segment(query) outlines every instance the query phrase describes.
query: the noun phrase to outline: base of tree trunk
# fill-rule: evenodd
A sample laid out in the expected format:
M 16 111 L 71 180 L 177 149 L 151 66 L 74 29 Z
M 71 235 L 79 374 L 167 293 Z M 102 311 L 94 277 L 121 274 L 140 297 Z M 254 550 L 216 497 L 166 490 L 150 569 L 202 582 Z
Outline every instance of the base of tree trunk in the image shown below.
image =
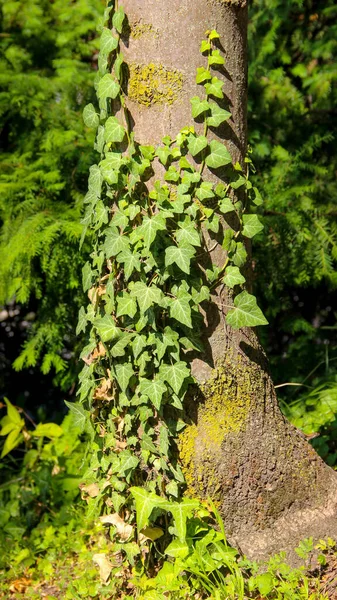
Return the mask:
M 189 424 L 180 437 L 180 457 L 187 484 L 187 494 L 202 499 L 212 498 L 218 508 L 223 519 L 229 540 L 250 558 L 263 559 L 282 550 L 291 552 L 301 539 L 311 536 L 318 538 L 337 535 L 337 474 L 323 462 L 301 432 L 291 425 L 282 414 L 278 406 L 275 392 L 261 351 L 257 348 L 249 357 L 231 350 L 227 352 L 224 360 L 217 363 L 206 383 L 199 386 L 187 403 L 187 409 Z

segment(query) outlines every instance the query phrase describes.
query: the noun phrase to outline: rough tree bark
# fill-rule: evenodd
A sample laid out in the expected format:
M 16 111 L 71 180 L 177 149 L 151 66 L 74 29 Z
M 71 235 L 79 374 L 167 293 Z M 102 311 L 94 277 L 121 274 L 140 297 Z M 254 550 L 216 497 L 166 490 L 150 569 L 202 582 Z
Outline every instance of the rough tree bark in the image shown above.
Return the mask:
M 310 535 L 317 537 L 337 534 L 337 477 L 333 470 L 327 467 L 297 430 L 288 423 L 279 410 L 266 359 L 254 332 L 250 330 L 234 331 L 226 325 L 224 319 L 229 296 L 223 286 L 216 290 L 205 314 L 204 340 L 208 346 L 204 356 L 193 361 L 192 368 L 199 385 L 189 406 L 190 423 L 180 441 L 181 460 L 187 481 L 189 494 L 203 498 L 212 497 L 220 509 L 230 541 L 237 545 L 250 557 L 263 558 L 276 551 L 293 548 L 299 540 Z M 234 160 L 243 163 L 246 150 L 246 126 L 247 55 L 246 50 L 247 0 L 124 0 L 123 4 L 129 21 L 129 33 L 124 39 L 123 53 L 129 67 L 128 104 L 137 139 L 143 143 L 159 143 L 164 135 L 176 135 L 180 128 L 191 123 L 189 98 L 200 93 L 200 87 L 195 84 L 195 69 L 204 62 L 198 50 L 206 30 L 215 28 L 219 32 L 226 61 L 225 68 L 220 75 L 224 79 L 225 105 L 232 112 L 232 118 L 217 134 L 226 143 Z M 212 251 L 212 263 L 224 264 L 223 249 L 219 246 Z

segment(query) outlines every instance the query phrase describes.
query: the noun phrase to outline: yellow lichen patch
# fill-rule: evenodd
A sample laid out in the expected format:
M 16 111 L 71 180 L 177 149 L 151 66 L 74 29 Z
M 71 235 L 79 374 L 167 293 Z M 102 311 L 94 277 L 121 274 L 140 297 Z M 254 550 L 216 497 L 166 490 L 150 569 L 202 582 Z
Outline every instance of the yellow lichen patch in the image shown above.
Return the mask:
M 200 388 L 202 400 L 199 404 L 197 424 L 192 424 L 186 427 L 179 439 L 180 458 L 188 489 L 187 494 L 201 498 L 210 493 L 216 500 L 216 490 L 219 484 L 217 472 L 217 465 L 221 458 L 221 446 L 228 435 L 244 431 L 250 407 L 254 384 L 251 371 L 247 371 L 238 361 L 237 365 L 226 368 L 226 364 L 214 370 L 211 378 L 205 385 Z
M 149 107 L 156 104 L 171 104 L 177 100 L 182 89 L 184 77 L 182 73 L 176 69 L 172 70 L 167 69 L 162 65 L 156 65 L 152 63 L 145 65 L 141 65 L 132 63 L 129 64 L 130 74 L 128 86 L 128 96 L 130 100 L 142 105 Z
M 210 0 L 211 4 L 220 4 L 232 6 L 243 7 L 247 5 L 247 0 Z
M 158 31 L 154 29 L 152 24 L 148 23 L 137 22 L 131 25 L 131 37 L 135 39 L 138 39 L 145 35 L 149 35 L 153 34 L 156 37 L 158 37 Z

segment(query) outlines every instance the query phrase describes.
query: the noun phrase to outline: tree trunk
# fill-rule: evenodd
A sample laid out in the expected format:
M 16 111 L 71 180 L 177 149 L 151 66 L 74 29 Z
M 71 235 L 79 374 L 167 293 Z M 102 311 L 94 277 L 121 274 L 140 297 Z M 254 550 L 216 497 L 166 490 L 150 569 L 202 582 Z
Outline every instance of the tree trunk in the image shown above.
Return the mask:
M 205 313 L 204 339 L 207 349 L 204 356 L 193 359 L 192 371 L 199 384 L 187 406 L 189 425 L 180 438 L 181 461 L 188 486 L 187 493 L 201 498 L 211 497 L 219 508 L 230 540 L 251 558 L 263 558 L 276 551 L 293 548 L 301 539 L 310 535 L 317 537 L 337 534 L 336 506 L 337 502 L 337 477 L 333 470 L 326 466 L 298 431 L 286 421 L 279 409 L 264 354 L 252 330 L 233 331 L 224 321 L 231 295 L 222 285 L 214 294 Z M 129 67 L 128 106 L 137 140 L 144 144 L 159 143 L 164 135 L 175 136 L 182 127 L 191 124 L 190 98 L 201 93 L 195 82 L 196 68 L 205 65 L 198 49 L 207 29 L 217 29 L 227 64 L 219 76 L 223 78 L 226 101 L 224 106 L 233 114 L 231 120 L 211 136 L 225 140 L 235 162 L 243 163 L 246 150 L 246 78 L 247 56 L 246 50 L 247 0 L 124 0 L 124 6 L 129 22 L 129 32 L 122 49 Z M 223 250 L 219 244 L 212 252 L 212 263 L 224 264 Z

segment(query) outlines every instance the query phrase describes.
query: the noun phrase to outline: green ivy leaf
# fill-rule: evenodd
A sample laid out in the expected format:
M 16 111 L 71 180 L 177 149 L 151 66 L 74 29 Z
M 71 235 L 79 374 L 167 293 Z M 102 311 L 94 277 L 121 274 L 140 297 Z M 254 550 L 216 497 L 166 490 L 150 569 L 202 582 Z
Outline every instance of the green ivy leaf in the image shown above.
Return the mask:
M 257 304 L 255 296 L 251 295 L 246 291 L 242 291 L 234 300 L 234 309 L 230 310 L 226 317 L 226 322 L 235 329 L 238 329 L 244 327 L 251 327 L 261 325 L 267 325 L 268 322 Z
M 98 84 L 98 88 L 97 92 L 99 100 L 100 99 L 110 98 L 115 99 L 120 92 L 120 86 L 116 80 L 115 80 L 111 74 L 105 74 L 100 80 Z
M 213 77 L 210 83 L 206 83 L 205 85 L 205 89 L 208 96 L 212 96 L 221 99 L 225 98 L 222 91 L 224 82 L 216 77 Z
M 224 65 L 225 63 L 224 57 L 220 55 L 220 50 L 213 50 L 211 54 L 208 59 L 209 63 L 210 66 L 217 65 Z
M 137 311 L 137 305 L 135 299 L 126 292 L 122 292 L 122 295 L 117 297 L 117 306 L 118 304 L 117 313 L 117 317 L 120 317 L 124 315 L 128 315 L 132 318 L 134 317 Z
M 117 118 L 112 116 L 108 118 L 105 124 L 105 128 L 104 137 L 106 142 L 118 143 L 122 142 L 126 134 L 125 128 L 121 125 Z
M 242 242 L 238 242 L 235 247 L 235 251 L 234 255 L 232 259 L 233 263 L 238 267 L 242 267 L 246 262 L 247 258 L 247 252 L 245 246 Z
M 120 7 L 114 12 L 113 19 L 113 25 L 119 34 L 121 34 L 122 33 L 123 25 L 125 17 L 125 13 L 122 7 Z
M 100 167 L 101 173 L 105 181 L 111 185 L 117 184 L 118 180 L 119 172 L 123 159 L 121 154 L 116 152 L 110 152 L 105 159 L 100 162 Z
M 169 159 L 172 155 L 170 147 L 166 146 L 162 147 L 158 147 L 156 150 L 156 157 L 157 155 L 161 163 L 162 163 L 165 167 Z
M 90 263 L 87 261 L 82 269 L 82 279 L 83 291 L 85 292 L 91 288 L 94 272 L 92 271 Z
M 136 487 L 132 487 L 128 490 L 132 495 L 135 501 L 136 513 L 137 525 L 138 533 L 148 525 L 149 518 L 152 512 L 155 507 L 160 507 L 164 504 L 165 506 L 166 502 L 165 499 L 159 497 L 152 493 L 147 492 L 144 488 Z
M 136 298 L 141 312 L 145 313 L 144 312 L 154 304 L 160 304 L 163 297 L 162 291 L 157 287 L 153 285 L 149 286 L 142 282 L 136 282 L 133 287 L 130 293 L 130 296 Z
M 203 201 L 210 198 L 214 197 L 213 186 L 214 185 L 210 182 L 202 182 L 200 186 L 196 191 L 196 195 L 200 201 Z
M 126 364 L 118 364 L 115 366 L 116 378 L 118 383 L 120 387 L 123 392 L 126 392 L 127 389 L 131 378 L 134 374 L 134 371 L 132 365 L 128 363 L 124 363 Z
M 161 380 L 157 379 L 150 380 L 146 379 L 140 379 L 140 389 L 141 393 L 148 397 L 151 401 L 157 410 L 160 410 L 161 406 L 162 398 L 163 394 L 167 391 L 167 387 Z
M 179 228 L 176 233 L 176 239 L 180 247 L 187 246 L 185 247 L 191 246 L 195 246 L 199 247 L 201 244 L 200 237 L 199 233 L 191 221 L 187 218 L 184 222 L 179 222 Z
M 78 403 L 69 402 L 65 400 L 64 402 L 69 409 L 73 417 L 73 423 L 75 427 L 79 429 L 82 434 L 86 427 L 88 417 L 88 413 L 82 405 Z
M 88 187 L 90 192 L 95 195 L 98 199 L 101 195 L 102 179 L 102 175 L 100 169 L 98 165 L 93 165 L 90 167 L 89 174 Z
M 76 335 L 78 336 L 81 332 L 85 332 L 88 320 L 87 319 L 86 311 L 85 310 L 83 306 L 80 309 L 78 319 L 78 323 L 76 329 Z
M 104 245 L 104 249 L 107 257 L 115 256 L 120 252 L 129 250 L 130 241 L 128 237 L 121 235 L 118 229 L 114 227 L 108 228 L 108 230 Z
M 209 70 L 208 70 L 203 67 L 199 68 L 197 68 L 196 83 L 199 84 L 200 84 L 211 79 L 213 77 L 212 76 Z
M 205 112 L 210 110 L 210 107 L 207 101 L 208 100 L 202 100 L 197 96 L 191 98 L 190 101 L 192 105 L 192 116 L 194 119 L 198 117 Z
M 238 267 L 234 266 L 228 266 L 225 271 L 225 275 L 223 279 L 224 283 L 230 288 L 234 288 L 235 285 L 240 285 L 246 282 L 245 278 L 241 273 Z
M 118 337 L 120 333 L 120 331 L 111 315 L 105 315 L 104 317 L 96 319 L 94 322 L 94 325 L 97 330 L 99 336 L 103 342 L 109 341 L 114 339 Z
M 137 230 L 137 234 L 139 238 L 143 238 L 146 246 L 150 247 L 156 237 L 157 231 L 166 229 L 166 222 L 162 215 L 158 214 L 151 217 L 145 217 L 141 226 Z
M 186 378 L 190 376 L 190 371 L 185 362 L 179 361 L 172 365 L 163 364 L 160 368 L 159 373 L 162 379 L 168 383 L 176 394 L 178 395 L 184 382 Z
M 229 152 L 224 144 L 216 140 L 212 140 L 210 143 L 210 153 L 207 157 L 205 162 L 207 166 L 213 169 L 216 169 L 231 163 L 232 159 Z
M 87 105 L 86 105 L 83 111 L 83 120 L 86 126 L 90 128 L 96 129 L 98 127 L 99 123 L 99 115 L 97 114 L 95 109 L 92 103 L 91 103 Z
M 188 300 L 183 298 L 177 298 L 173 300 L 170 306 L 170 316 L 179 322 L 185 325 L 190 328 L 192 328 L 191 313 L 191 308 Z
M 207 124 L 212 127 L 219 127 L 222 123 L 226 121 L 231 117 L 231 113 L 226 110 L 221 108 L 218 104 L 211 102 L 213 103 L 209 103 L 211 108 L 211 116 L 207 118 Z
M 129 249 L 123 251 L 118 254 L 117 259 L 118 262 L 124 264 L 124 274 L 127 281 L 130 278 L 132 274 L 136 269 L 139 273 L 141 269 L 140 254 L 136 252 L 132 253 Z
M 228 213 L 229 212 L 235 211 L 235 207 L 231 200 L 227 197 L 224 197 L 219 203 L 219 210 L 224 214 Z
M 242 233 L 245 237 L 249 238 L 253 238 L 257 234 L 261 232 L 264 228 L 264 227 L 260 220 L 258 216 L 254 214 L 244 215 L 242 218 L 244 227 L 243 228 Z
M 186 528 L 187 518 L 193 516 L 193 511 L 199 508 L 200 504 L 198 500 L 188 499 L 184 499 L 180 502 L 170 503 L 163 507 L 171 513 L 174 519 L 177 536 L 180 542 L 183 543 L 186 541 Z
M 193 246 L 187 247 L 181 247 L 171 246 L 165 249 L 165 266 L 169 266 L 175 263 L 184 273 L 190 274 L 190 262 L 195 253 Z
M 204 40 L 201 42 L 200 51 L 202 53 L 208 52 L 211 48 L 211 46 L 208 40 Z
M 192 156 L 196 156 L 198 154 L 208 146 L 208 141 L 206 137 L 204 136 L 194 136 L 190 135 L 188 139 L 188 149 Z
M 121 357 L 125 355 L 126 348 L 128 347 L 132 340 L 135 334 L 131 333 L 123 333 L 121 337 L 110 349 L 110 353 L 113 358 L 117 358 Z
M 100 39 L 100 50 L 101 56 L 108 55 L 118 47 L 118 39 L 114 37 L 111 31 L 105 27 L 104 26 Z

